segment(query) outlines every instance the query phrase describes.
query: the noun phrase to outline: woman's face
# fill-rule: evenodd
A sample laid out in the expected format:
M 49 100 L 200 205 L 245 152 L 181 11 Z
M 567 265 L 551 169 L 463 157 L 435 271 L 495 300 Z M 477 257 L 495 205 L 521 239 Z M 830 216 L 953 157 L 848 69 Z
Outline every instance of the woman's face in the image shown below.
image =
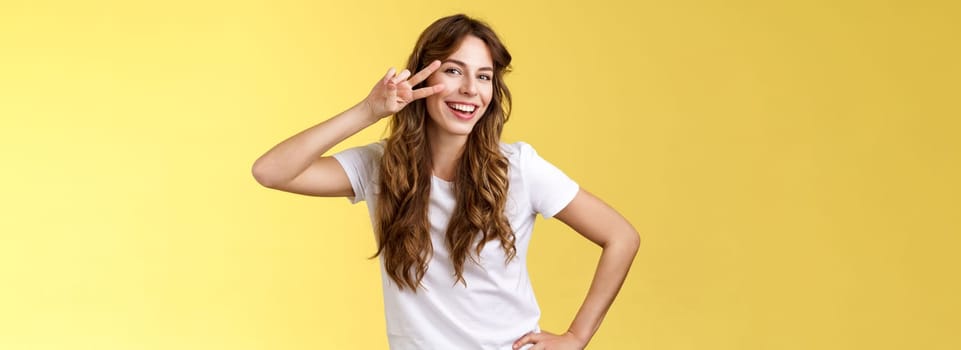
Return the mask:
M 427 80 L 427 85 L 443 84 L 446 88 L 442 92 L 434 94 L 426 98 L 427 109 L 430 119 L 427 126 L 433 133 L 467 136 L 488 107 L 493 91 L 493 80 L 494 76 L 492 60 L 488 47 L 482 40 L 469 34 L 462 41 L 457 50 L 442 62 L 441 66 Z

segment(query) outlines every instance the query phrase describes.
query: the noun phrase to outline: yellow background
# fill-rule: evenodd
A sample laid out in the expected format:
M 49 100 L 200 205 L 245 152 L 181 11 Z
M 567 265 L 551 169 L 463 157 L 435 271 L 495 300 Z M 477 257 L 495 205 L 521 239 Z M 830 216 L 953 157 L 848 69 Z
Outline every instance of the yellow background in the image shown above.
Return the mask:
M 402 66 L 420 30 L 440 17 L 462 11 L 486 20 L 499 32 L 516 59 L 508 80 L 517 102 L 504 139 L 528 141 L 547 159 L 621 211 L 641 232 L 643 245 L 626 284 L 590 348 L 599 349 L 960 349 L 959 224 L 961 186 L 959 102 L 961 15 L 957 1 L 913 1 L 493 1 L 343 2 L 297 1 L 4 1 L 0 2 L 0 294 L 0 349 L 385 349 L 386 343 L 377 264 L 367 258 L 375 248 L 365 207 L 341 200 L 297 196 L 260 187 L 249 174 L 253 161 L 275 143 L 360 101 L 389 66 Z M 529 266 L 543 312 L 542 327 L 551 332 L 565 330 L 588 286 L 600 250 L 553 219 L 537 224 Z M 383 135 L 384 122 L 360 133 L 335 149 L 368 143 Z

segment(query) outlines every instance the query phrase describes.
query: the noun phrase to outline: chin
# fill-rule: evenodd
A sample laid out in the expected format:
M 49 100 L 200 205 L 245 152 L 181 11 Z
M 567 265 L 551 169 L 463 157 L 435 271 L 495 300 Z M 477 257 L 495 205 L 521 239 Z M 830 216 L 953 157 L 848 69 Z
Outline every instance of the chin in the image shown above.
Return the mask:
M 473 131 L 474 125 L 467 126 L 463 125 L 458 125 L 453 123 L 449 123 L 443 127 L 444 131 L 451 134 L 463 136 L 467 136 Z
M 434 118 L 430 118 L 434 125 L 445 133 L 453 135 L 463 136 L 467 136 L 472 132 L 480 118 L 483 116 L 484 110 L 479 110 L 477 114 L 468 120 L 461 118 L 448 111 L 443 111 L 439 114 L 442 114 L 441 123 L 437 123 L 438 120 Z

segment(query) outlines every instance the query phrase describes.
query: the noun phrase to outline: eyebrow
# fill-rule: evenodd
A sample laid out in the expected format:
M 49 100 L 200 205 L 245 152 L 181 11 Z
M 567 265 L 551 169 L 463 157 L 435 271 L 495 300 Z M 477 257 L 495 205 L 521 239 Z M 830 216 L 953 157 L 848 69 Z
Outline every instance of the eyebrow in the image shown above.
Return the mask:
M 444 63 L 453 63 L 463 67 L 467 67 L 467 66 L 464 62 L 454 59 L 447 59 L 442 62 Z M 493 67 L 482 67 L 477 70 L 479 71 L 493 71 Z

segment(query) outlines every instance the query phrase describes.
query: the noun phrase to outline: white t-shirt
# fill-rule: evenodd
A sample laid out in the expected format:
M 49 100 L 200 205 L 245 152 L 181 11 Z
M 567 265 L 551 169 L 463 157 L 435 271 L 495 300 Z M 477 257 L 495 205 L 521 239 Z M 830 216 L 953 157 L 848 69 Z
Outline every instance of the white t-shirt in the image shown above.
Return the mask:
M 385 272 L 381 255 L 381 270 L 388 340 L 391 350 L 474 349 L 509 350 L 516 339 L 531 331 L 539 332 L 540 311 L 533 292 L 526 265 L 527 254 L 536 213 L 549 219 L 569 204 L 580 187 L 560 170 L 540 157 L 529 144 L 519 142 L 511 144 L 501 143 L 501 151 L 509 160 L 509 190 L 505 214 L 515 235 L 516 257 L 505 265 L 505 254 L 498 240 L 488 242 L 483 249 L 478 264 L 465 260 L 463 275 L 466 285 L 455 283 L 454 271 L 444 239 L 449 220 L 455 207 L 455 197 L 451 183 L 432 176 L 429 209 L 433 253 L 421 286 L 415 294 L 408 289 L 401 291 Z M 378 142 L 364 146 L 351 148 L 333 155 L 345 169 L 356 197 L 347 198 L 353 203 L 367 200 L 372 224 L 376 225 L 375 208 L 379 191 L 379 169 L 384 143 Z

